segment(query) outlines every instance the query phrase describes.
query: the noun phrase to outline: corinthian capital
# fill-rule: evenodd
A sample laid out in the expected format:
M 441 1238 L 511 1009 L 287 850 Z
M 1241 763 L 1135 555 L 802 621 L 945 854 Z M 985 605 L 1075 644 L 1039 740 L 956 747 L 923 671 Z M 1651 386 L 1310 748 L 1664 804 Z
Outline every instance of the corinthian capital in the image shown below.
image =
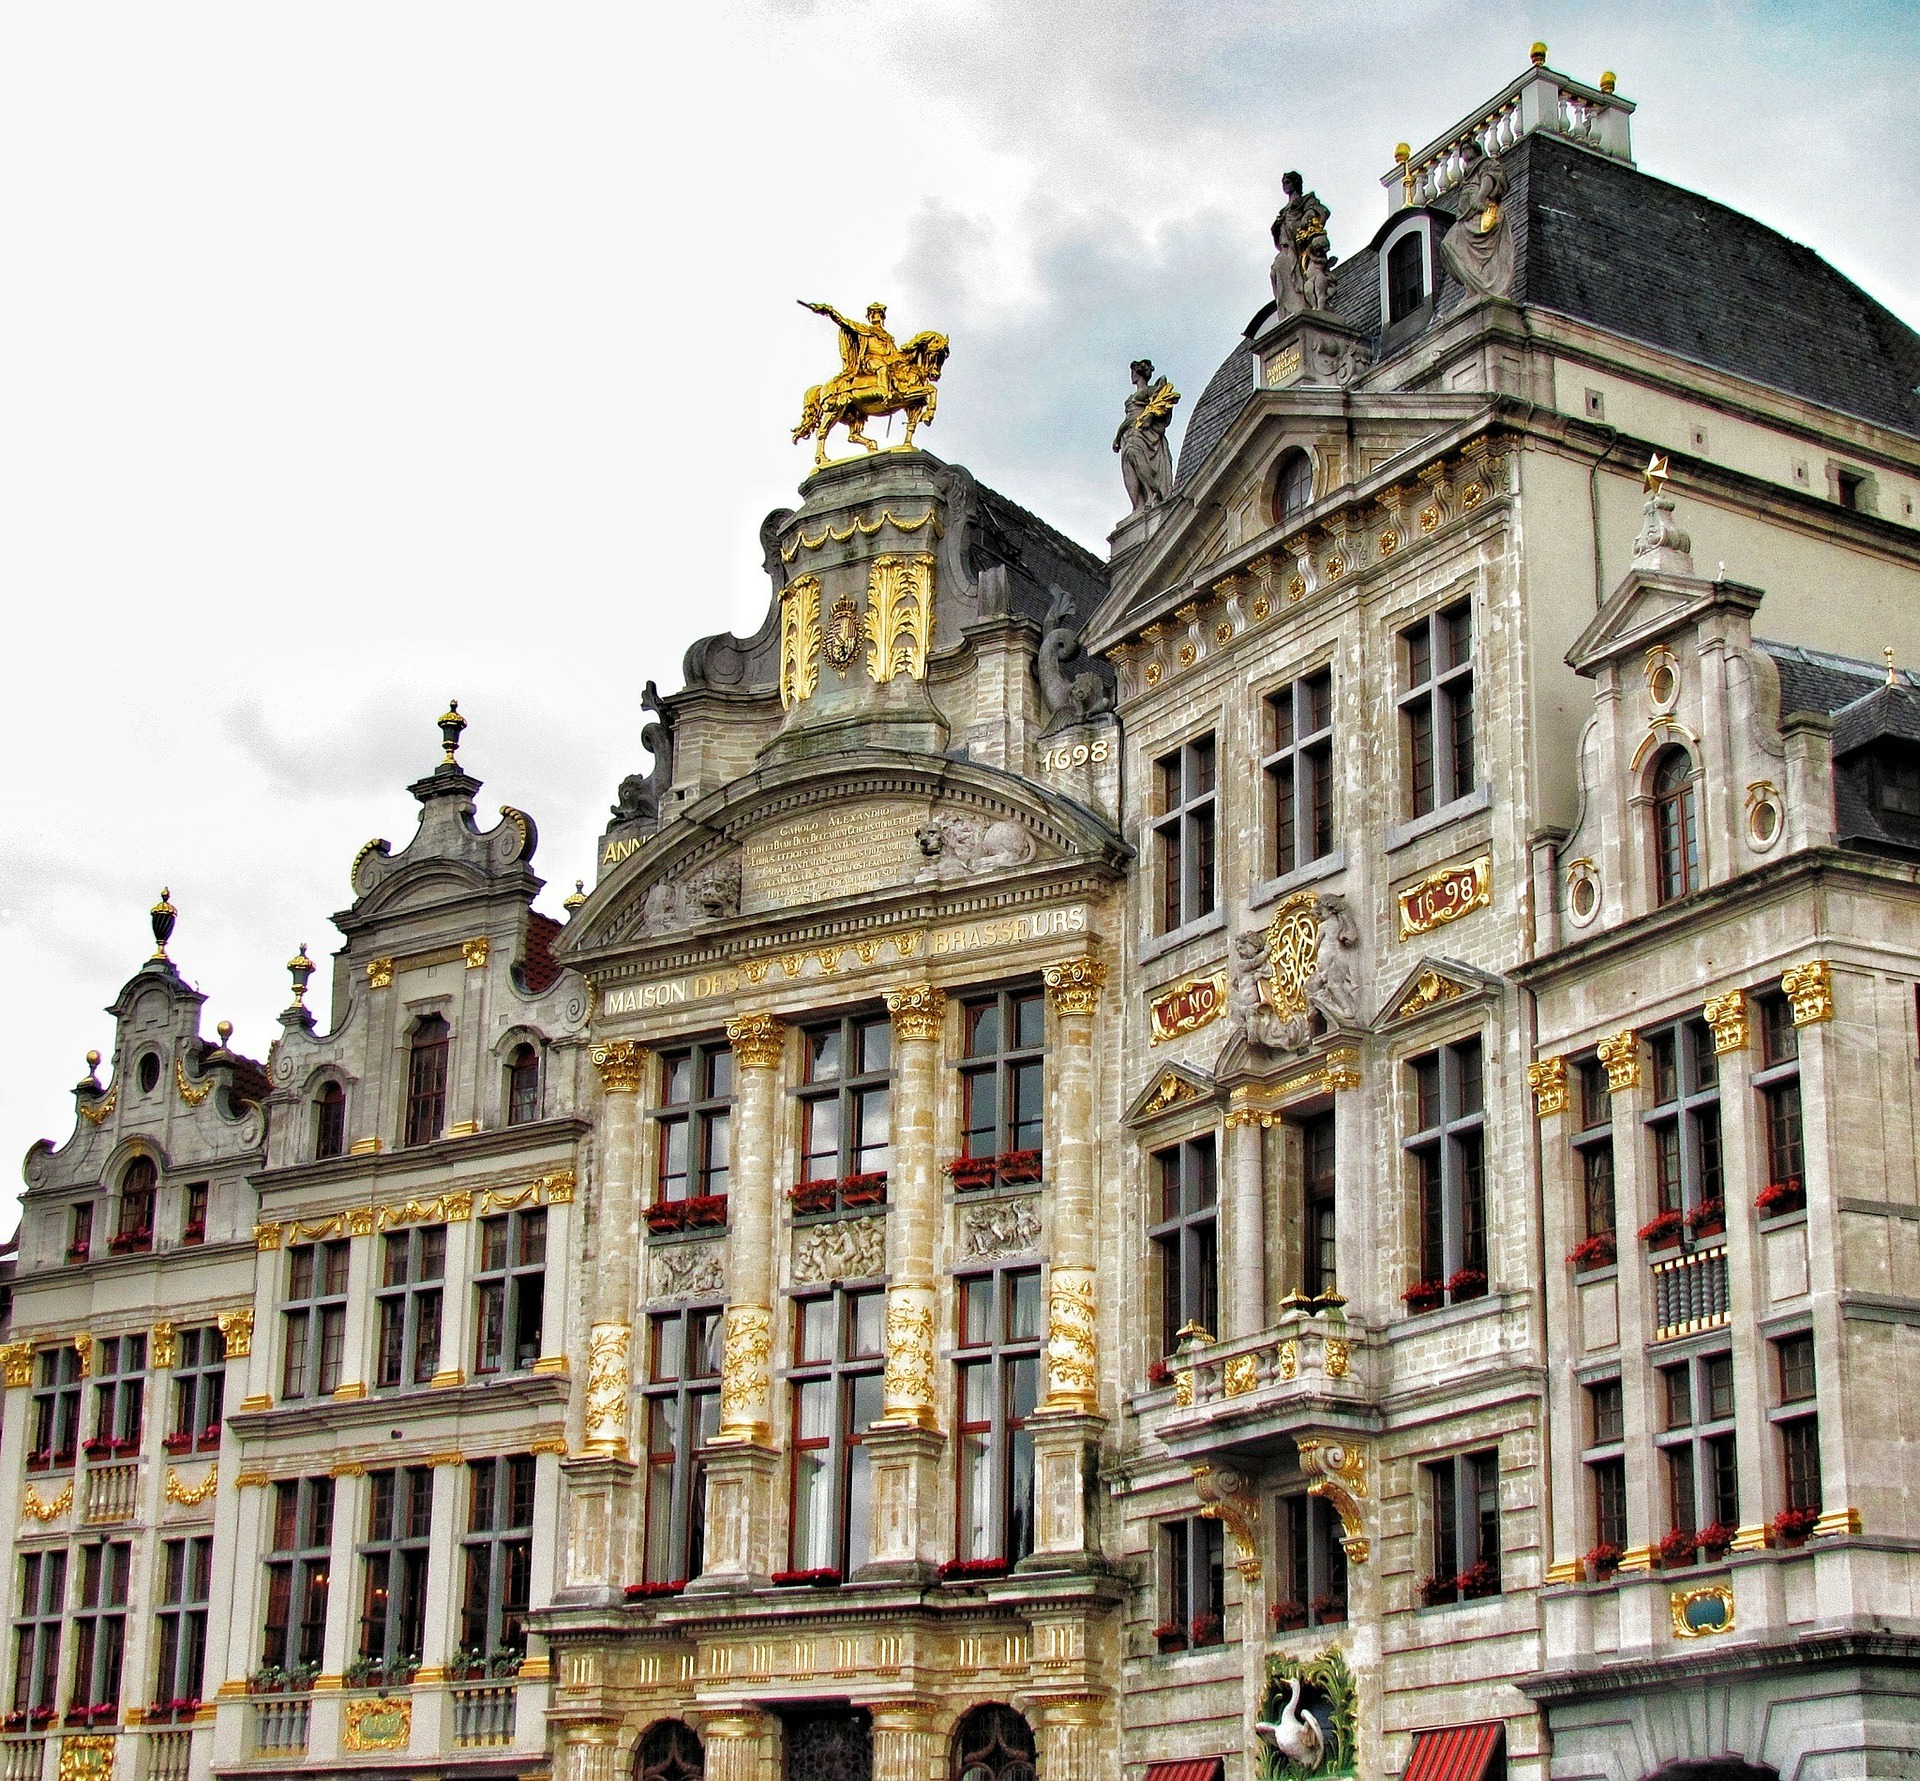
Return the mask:
M 1096 1011 L 1101 988 L 1105 980 L 1106 968 L 1098 958 L 1088 955 L 1046 967 L 1042 976 L 1056 1014 L 1091 1014 Z
M 760 1012 L 737 1016 L 727 1022 L 727 1037 L 737 1062 L 743 1068 L 776 1068 L 780 1063 L 785 1029 L 779 1019 L 768 1013 Z
M 889 991 L 885 998 L 897 1035 L 903 1040 L 936 1040 L 940 1037 L 943 1014 L 947 998 L 944 990 L 929 984 L 920 984 Z
M 640 1087 L 644 1049 L 636 1040 L 616 1040 L 594 1045 L 589 1056 L 599 1073 L 606 1093 L 636 1094 Z

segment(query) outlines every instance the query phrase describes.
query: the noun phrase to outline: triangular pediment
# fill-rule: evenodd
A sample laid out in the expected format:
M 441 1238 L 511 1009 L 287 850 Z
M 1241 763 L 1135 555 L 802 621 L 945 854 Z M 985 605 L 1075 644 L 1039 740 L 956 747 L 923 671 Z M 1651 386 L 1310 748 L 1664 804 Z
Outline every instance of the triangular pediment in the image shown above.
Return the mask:
M 1385 1000 L 1374 1023 L 1375 1029 L 1403 1026 L 1442 1012 L 1451 1013 L 1466 1005 L 1489 1000 L 1500 992 L 1503 981 L 1453 959 L 1425 957 L 1404 978 Z
M 1182 1064 L 1171 1062 L 1164 1064 L 1137 1096 L 1128 1109 L 1125 1118 L 1129 1125 L 1146 1124 L 1199 1103 L 1211 1102 L 1216 1096 L 1216 1086 L 1209 1077 Z
M 1752 613 L 1764 597 L 1761 589 L 1740 583 L 1658 573 L 1631 569 L 1564 657 L 1577 672 L 1591 676 L 1602 664 L 1638 653 L 1681 630 L 1699 624 L 1706 614 L 1722 606 Z
M 941 756 L 868 751 L 771 766 L 714 792 L 641 840 L 609 869 L 571 922 L 556 952 L 574 961 L 619 948 L 836 906 L 875 910 L 953 896 L 977 900 L 981 892 L 1079 866 L 1117 877 L 1130 853 L 1119 835 L 1090 811 L 1003 771 Z

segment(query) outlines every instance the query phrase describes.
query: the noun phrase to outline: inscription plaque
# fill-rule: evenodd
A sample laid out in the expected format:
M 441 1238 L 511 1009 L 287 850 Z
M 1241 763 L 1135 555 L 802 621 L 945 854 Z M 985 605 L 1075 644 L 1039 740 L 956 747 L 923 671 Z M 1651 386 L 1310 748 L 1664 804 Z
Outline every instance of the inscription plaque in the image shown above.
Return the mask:
M 753 913 L 841 896 L 856 895 L 909 881 L 920 861 L 914 835 L 926 817 L 923 808 L 870 803 L 839 808 L 773 825 L 745 840 L 742 851 L 742 911 Z

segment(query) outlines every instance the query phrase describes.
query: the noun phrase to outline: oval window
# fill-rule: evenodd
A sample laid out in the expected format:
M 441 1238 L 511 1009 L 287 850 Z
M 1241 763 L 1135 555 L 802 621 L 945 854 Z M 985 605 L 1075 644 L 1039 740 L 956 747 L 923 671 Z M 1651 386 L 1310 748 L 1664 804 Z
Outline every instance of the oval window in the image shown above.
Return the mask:
M 1599 888 L 1597 880 L 1593 876 L 1583 873 L 1572 880 L 1569 893 L 1570 909 L 1574 920 L 1582 924 L 1591 921 L 1597 912 L 1599 903 Z
M 137 1080 L 140 1092 L 144 1094 L 153 1092 L 159 1082 L 161 1070 L 160 1060 L 157 1053 L 150 1051 L 142 1055 L 137 1066 Z
M 1778 838 L 1781 829 L 1782 815 L 1779 805 L 1770 797 L 1762 796 L 1753 803 L 1749 812 L 1749 831 L 1752 842 L 1758 848 L 1769 848 Z

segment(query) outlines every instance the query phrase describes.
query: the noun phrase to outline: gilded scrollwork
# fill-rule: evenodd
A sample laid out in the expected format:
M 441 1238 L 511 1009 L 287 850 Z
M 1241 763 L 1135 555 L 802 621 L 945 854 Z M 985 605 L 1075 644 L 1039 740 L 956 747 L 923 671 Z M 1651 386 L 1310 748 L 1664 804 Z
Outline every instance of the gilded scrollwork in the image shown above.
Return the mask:
M 780 597 L 780 649 L 779 688 L 783 708 L 790 708 L 808 698 L 817 687 L 819 671 L 816 658 L 820 645 L 820 605 L 822 586 L 818 576 L 802 575 L 787 584 Z
M 1237 1554 L 1235 1564 L 1245 1582 L 1257 1583 L 1261 1577 L 1258 1504 L 1248 1478 L 1231 1468 L 1202 1465 L 1195 1467 L 1194 1482 L 1202 1516 L 1220 1521 L 1233 1536 Z
M 1536 1116 L 1544 1118 L 1563 1112 L 1568 1104 L 1567 1063 L 1565 1057 L 1549 1057 L 1527 1065 L 1527 1082 L 1536 1099 Z
M 918 984 L 887 991 L 886 1000 L 897 1037 L 904 1041 L 937 1041 L 941 1036 L 947 992 L 930 984 Z
M 30 1339 L 0 1344 L 0 1374 L 7 1388 L 28 1387 L 32 1382 L 32 1365 L 34 1345 Z
M 933 556 L 925 554 L 906 556 L 887 554 L 874 558 L 869 571 L 868 598 L 864 626 L 868 647 L 866 669 L 871 680 L 882 685 L 899 673 L 924 681 L 932 636 Z
M 22 1506 L 23 1515 L 41 1522 L 51 1521 L 67 1513 L 72 1508 L 74 1497 L 74 1484 L 70 1477 L 62 1490 L 52 1499 L 41 1499 L 33 1483 L 29 1482 L 25 1489 Z
M 1308 1493 L 1326 1498 L 1339 1514 L 1343 1530 L 1342 1544 L 1350 1561 L 1366 1562 L 1371 1546 L 1366 1534 L 1363 1505 L 1369 1496 L 1364 1451 L 1348 1441 L 1302 1437 L 1297 1448 L 1300 1467 L 1309 1476 Z
M 1641 1074 L 1640 1048 L 1637 1034 L 1630 1028 L 1599 1041 L 1596 1049 L 1599 1060 L 1607 1071 L 1609 1090 L 1616 1093 L 1638 1087 Z
M 597 1043 L 591 1048 L 590 1059 L 600 1075 L 604 1093 L 636 1093 L 640 1090 L 645 1054 L 644 1048 L 636 1041 L 623 1039 Z
M 1049 1407 L 1091 1410 L 1097 1406 L 1097 1310 L 1095 1277 L 1091 1269 L 1054 1267 L 1050 1272 L 1049 1283 L 1046 1402 Z
M 255 1312 L 250 1306 L 216 1313 L 216 1321 L 224 1342 L 226 1356 L 231 1360 L 250 1357 Z
M 216 1085 L 216 1078 L 209 1076 L 196 1083 L 189 1080 L 185 1072 L 183 1058 L 175 1057 L 175 1081 L 177 1091 L 182 1101 L 189 1107 L 198 1107 L 205 1101 Z
M 885 1326 L 886 1359 L 883 1380 L 883 1409 L 889 1420 L 910 1420 L 924 1424 L 931 1424 L 935 1402 L 934 1345 L 935 1318 L 932 1291 L 924 1286 L 908 1285 L 889 1288 Z
M 727 1037 L 737 1063 L 741 1068 L 777 1068 L 781 1060 L 785 1029 L 781 1022 L 769 1013 L 755 1012 L 734 1017 L 727 1022 Z
M 214 1495 L 218 1486 L 219 1467 L 216 1461 L 197 1483 L 188 1486 L 173 1467 L 167 1467 L 165 1477 L 165 1499 L 170 1504 L 186 1507 L 194 1507 L 206 1501 Z
M 1705 1001 L 1703 1015 L 1712 1031 L 1716 1055 L 1744 1049 L 1748 1042 L 1748 1010 L 1743 992 L 1737 989 Z
M 772 1350 L 770 1310 L 761 1306 L 731 1305 L 726 1309 L 721 1388 L 722 1434 L 750 1438 L 764 1434 L 769 1420 L 770 1385 L 768 1367 Z
M 173 1368 L 177 1363 L 177 1334 L 175 1325 L 171 1321 L 161 1320 L 152 1326 L 149 1336 L 149 1364 L 156 1370 Z
M 1816 959 L 1786 970 L 1781 979 L 1781 989 L 1791 1003 L 1794 1026 L 1798 1027 L 1830 1020 L 1834 1014 L 1831 969 L 1826 961 Z
M 1106 977 L 1106 966 L 1096 957 L 1090 954 L 1048 965 L 1043 972 L 1043 980 L 1055 1013 L 1059 1015 L 1091 1015 L 1097 1011 L 1100 992 Z
M 585 1450 L 592 1455 L 625 1459 L 628 1451 L 627 1432 L 629 1410 L 631 1327 L 623 1323 L 597 1323 L 590 1328 L 588 1340 L 588 1366 L 585 1396 Z

